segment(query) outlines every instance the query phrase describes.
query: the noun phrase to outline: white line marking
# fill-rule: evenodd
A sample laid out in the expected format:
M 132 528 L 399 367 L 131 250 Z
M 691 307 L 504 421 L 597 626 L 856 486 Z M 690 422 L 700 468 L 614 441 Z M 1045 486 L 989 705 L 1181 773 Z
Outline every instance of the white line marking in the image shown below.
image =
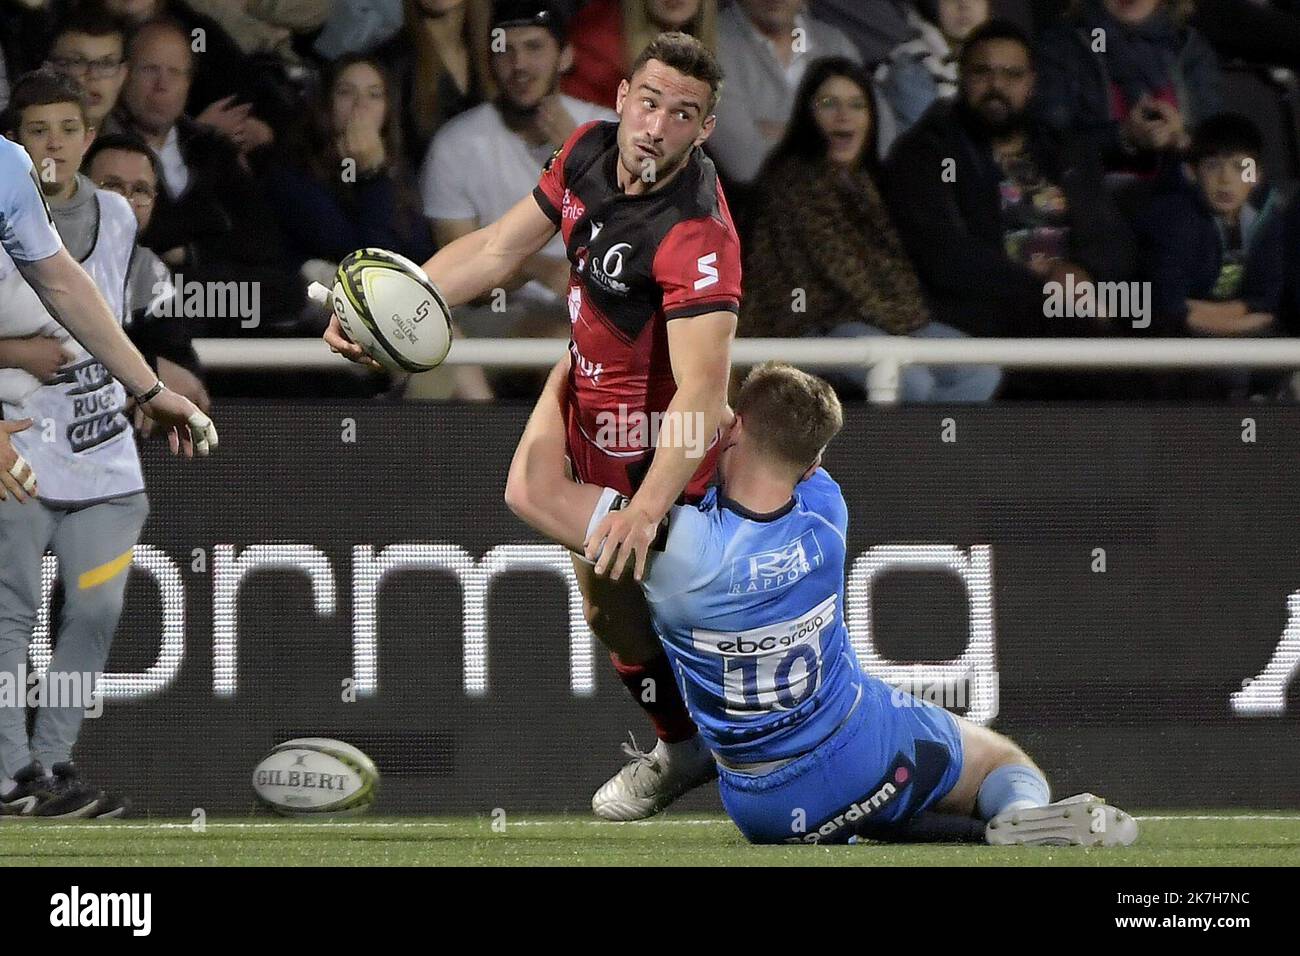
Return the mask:
M 1256 815 L 1226 815 L 1163 815 L 1139 816 L 1135 819 L 1146 821 L 1170 821 L 1177 820 L 1218 821 L 1242 820 L 1253 821 L 1281 821 L 1300 822 L 1300 814 Z
M 475 825 L 490 826 L 490 818 L 485 816 L 479 819 L 454 822 L 432 820 L 424 821 L 343 820 L 337 821 L 214 821 L 206 824 L 207 830 L 381 829 L 410 829 L 455 828 Z M 88 832 L 95 830 L 194 830 L 189 822 L 155 822 L 120 823 L 108 821 L 85 821 L 78 823 L 58 823 L 30 820 L 27 827 L 0 825 L 0 832 L 17 832 L 22 829 L 29 833 L 69 830 Z M 666 819 L 620 822 L 578 819 L 534 820 L 507 821 L 506 828 L 536 826 L 570 826 L 608 828 L 626 826 L 730 826 L 730 820 L 719 819 Z M 1280 821 L 1300 823 L 1300 813 L 1292 814 L 1151 815 L 1135 817 L 1141 821 Z

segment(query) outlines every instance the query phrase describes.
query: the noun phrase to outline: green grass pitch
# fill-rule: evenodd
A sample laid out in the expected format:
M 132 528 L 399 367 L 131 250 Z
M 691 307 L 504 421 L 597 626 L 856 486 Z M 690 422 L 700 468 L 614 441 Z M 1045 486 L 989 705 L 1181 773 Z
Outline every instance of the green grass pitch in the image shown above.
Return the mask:
M 980 846 L 867 844 L 835 847 L 749 847 L 725 817 L 669 814 L 645 823 L 611 824 L 579 816 L 505 816 L 503 832 L 490 816 L 459 818 L 407 818 L 363 817 L 329 821 L 291 821 L 268 817 L 209 819 L 203 832 L 195 832 L 188 821 L 139 819 L 110 822 L 48 822 L 0 819 L 0 866 L 223 865 L 752 865 L 873 866 L 924 865 L 970 866 L 1001 865 L 1161 866 L 1165 865 L 1300 866 L 1300 812 L 1232 811 L 1164 812 L 1137 813 L 1141 828 L 1140 843 L 1129 849 L 997 848 Z

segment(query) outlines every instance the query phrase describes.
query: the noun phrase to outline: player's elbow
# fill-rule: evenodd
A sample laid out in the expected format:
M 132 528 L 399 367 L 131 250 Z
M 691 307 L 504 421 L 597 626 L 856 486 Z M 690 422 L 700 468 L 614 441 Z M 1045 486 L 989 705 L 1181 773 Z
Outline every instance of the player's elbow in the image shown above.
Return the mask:
M 537 498 L 523 473 L 523 469 L 512 467 L 507 479 L 504 496 L 506 505 L 515 516 L 531 526 L 535 526 L 538 514 Z

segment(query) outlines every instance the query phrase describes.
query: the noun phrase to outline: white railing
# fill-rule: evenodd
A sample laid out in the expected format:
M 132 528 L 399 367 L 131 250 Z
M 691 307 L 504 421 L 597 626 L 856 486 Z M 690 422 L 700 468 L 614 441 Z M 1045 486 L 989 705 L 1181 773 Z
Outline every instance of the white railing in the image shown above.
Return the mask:
M 1018 369 L 1081 369 L 1106 370 L 1222 368 L 1300 368 L 1300 338 L 1223 340 L 1161 338 L 1128 340 L 1076 338 L 1036 339 L 919 339 L 899 336 L 857 338 L 737 339 L 732 347 L 733 362 L 743 366 L 777 358 L 807 368 L 863 368 L 871 401 L 890 404 L 898 401 L 899 371 L 907 365 L 958 365 L 985 364 Z M 317 338 L 257 339 L 195 339 L 194 343 L 202 363 L 213 370 L 339 370 L 350 365 Z M 545 368 L 564 356 L 567 339 L 493 339 L 457 339 L 445 364 Z

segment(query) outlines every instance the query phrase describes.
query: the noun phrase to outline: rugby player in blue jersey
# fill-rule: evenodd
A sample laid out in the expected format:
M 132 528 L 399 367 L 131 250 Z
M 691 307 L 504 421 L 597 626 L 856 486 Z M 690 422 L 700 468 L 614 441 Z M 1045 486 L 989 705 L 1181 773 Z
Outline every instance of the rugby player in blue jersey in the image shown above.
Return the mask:
M 672 509 L 648 562 L 635 568 L 686 703 L 717 763 L 722 804 L 745 836 L 754 843 L 844 843 L 853 838 L 986 840 L 993 844 L 1130 845 L 1137 837 L 1136 820 L 1090 793 L 1051 803 L 1048 782 L 1029 757 L 1010 739 L 890 687 L 860 669 L 843 618 L 847 508 L 839 487 L 820 466 L 821 453 L 843 424 L 841 406 L 827 382 L 787 365 L 772 362 L 752 370 L 740 390 L 717 465 L 720 483 L 697 504 Z M 507 480 L 506 501 L 514 512 L 540 532 L 594 561 L 597 573 L 621 574 L 590 535 L 606 515 L 627 502 L 616 490 L 576 483 L 567 476 L 562 407 L 567 360 L 553 371 L 522 438 Z

